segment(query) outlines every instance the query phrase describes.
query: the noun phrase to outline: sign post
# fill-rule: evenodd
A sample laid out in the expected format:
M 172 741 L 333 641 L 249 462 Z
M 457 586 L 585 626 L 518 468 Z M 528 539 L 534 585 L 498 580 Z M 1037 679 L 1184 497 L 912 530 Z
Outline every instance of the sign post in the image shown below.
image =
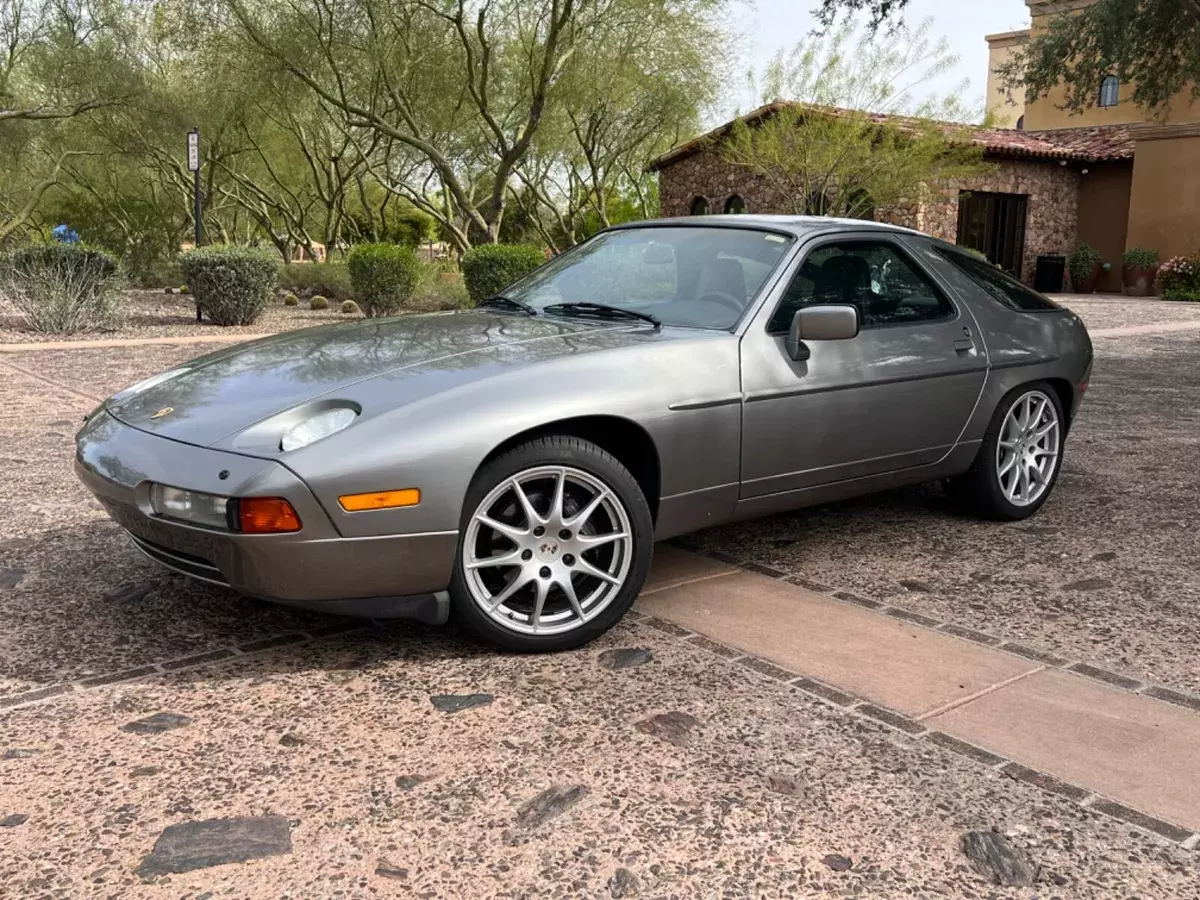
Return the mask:
M 198 128 L 193 128 L 187 135 L 187 164 L 194 177 L 193 193 L 194 231 L 195 244 L 197 248 L 201 246 L 203 238 L 200 167 L 200 136 Z M 197 299 L 196 308 L 196 321 L 201 322 L 201 307 Z

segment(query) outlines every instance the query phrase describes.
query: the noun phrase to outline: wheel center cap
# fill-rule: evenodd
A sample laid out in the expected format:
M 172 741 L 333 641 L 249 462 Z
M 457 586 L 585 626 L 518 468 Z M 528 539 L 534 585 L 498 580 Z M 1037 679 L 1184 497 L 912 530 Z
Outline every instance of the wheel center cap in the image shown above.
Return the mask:
M 536 553 L 539 559 L 546 562 L 556 561 L 559 557 L 560 547 L 559 541 L 555 539 L 547 538 L 538 542 L 536 546 Z

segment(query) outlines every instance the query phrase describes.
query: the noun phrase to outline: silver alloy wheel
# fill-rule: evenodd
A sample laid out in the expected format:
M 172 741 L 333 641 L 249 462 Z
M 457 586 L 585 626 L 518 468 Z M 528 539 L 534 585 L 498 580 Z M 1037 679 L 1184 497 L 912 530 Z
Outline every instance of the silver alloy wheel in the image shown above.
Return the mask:
M 1057 408 L 1051 399 L 1041 390 L 1032 390 L 1019 397 L 1010 408 L 1003 423 L 997 448 L 996 469 L 1001 489 L 1008 501 L 1017 506 L 1028 506 L 1041 498 L 1048 488 L 1057 464 L 1060 448 L 1060 423 Z
M 508 630 L 524 634 L 551 635 L 571 631 L 595 619 L 607 608 L 624 584 L 630 570 L 634 544 L 629 515 L 615 492 L 596 476 L 571 466 L 534 466 L 505 479 L 484 498 L 470 518 L 463 544 L 464 579 L 474 602 L 491 619 Z

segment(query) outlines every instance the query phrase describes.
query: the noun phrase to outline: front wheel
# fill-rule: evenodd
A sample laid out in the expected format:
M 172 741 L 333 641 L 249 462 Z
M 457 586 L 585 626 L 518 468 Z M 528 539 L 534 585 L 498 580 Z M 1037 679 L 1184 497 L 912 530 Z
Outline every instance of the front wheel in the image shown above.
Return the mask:
M 1039 382 L 1014 389 L 1000 403 L 985 434 L 979 453 L 970 471 L 947 482 L 947 489 L 952 499 L 969 512 L 991 519 L 1013 521 L 1027 518 L 1035 513 L 1048 499 L 1059 474 L 1065 435 L 1063 409 L 1056 391 L 1048 384 Z
M 474 635 L 508 649 L 529 652 L 559 651 L 583 645 L 610 629 L 632 605 L 645 580 L 652 555 L 653 526 L 647 502 L 633 476 L 613 456 L 592 443 L 570 436 L 552 436 L 531 440 L 487 464 L 477 474 L 468 492 L 461 522 L 458 554 L 451 585 L 452 613 Z

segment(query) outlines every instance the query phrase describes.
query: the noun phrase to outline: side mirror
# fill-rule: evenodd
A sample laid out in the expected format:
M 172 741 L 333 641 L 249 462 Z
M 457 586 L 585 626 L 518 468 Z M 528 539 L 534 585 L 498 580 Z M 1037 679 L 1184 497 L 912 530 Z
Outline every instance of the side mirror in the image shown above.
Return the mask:
M 856 338 L 859 330 L 858 308 L 848 304 L 829 304 L 800 308 L 794 315 L 786 340 L 786 349 L 792 359 L 798 361 L 808 360 L 810 352 L 804 341 L 845 340 Z

